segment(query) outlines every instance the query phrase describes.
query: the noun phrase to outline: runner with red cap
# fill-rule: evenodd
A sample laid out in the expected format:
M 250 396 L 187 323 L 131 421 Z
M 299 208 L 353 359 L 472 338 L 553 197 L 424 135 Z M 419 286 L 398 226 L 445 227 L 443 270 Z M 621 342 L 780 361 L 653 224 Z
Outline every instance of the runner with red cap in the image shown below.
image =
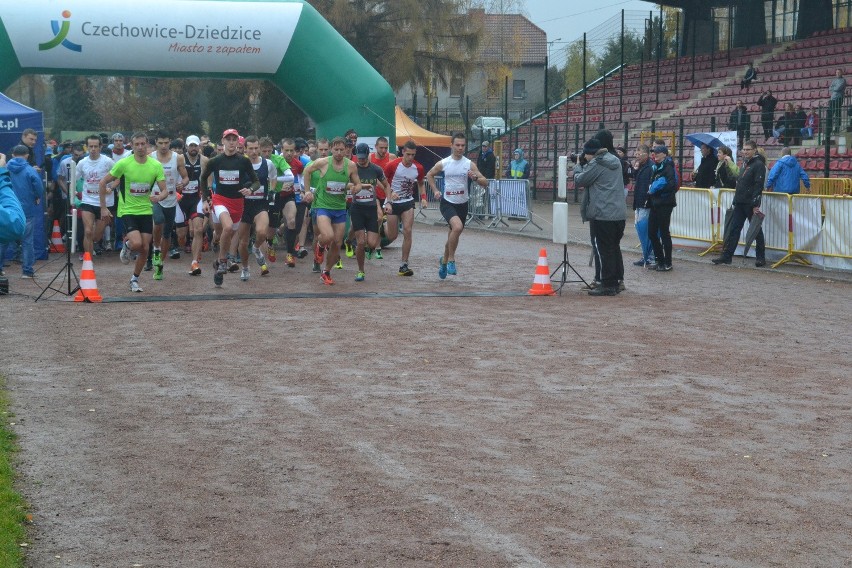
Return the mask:
M 207 181 L 210 175 L 214 176 L 216 191 L 212 196 L 212 210 L 222 228 L 222 233 L 214 277 L 214 282 L 217 287 L 222 285 L 224 273 L 228 271 L 226 259 L 232 239 L 238 228 L 244 210 L 244 198 L 260 187 L 259 179 L 250 160 L 245 156 L 236 152 L 239 141 L 239 132 L 235 129 L 227 129 L 222 134 L 223 153 L 211 158 L 204 167 L 199 183 L 204 199 L 204 212 L 207 213 L 209 209 L 206 199 L 209 193 Z

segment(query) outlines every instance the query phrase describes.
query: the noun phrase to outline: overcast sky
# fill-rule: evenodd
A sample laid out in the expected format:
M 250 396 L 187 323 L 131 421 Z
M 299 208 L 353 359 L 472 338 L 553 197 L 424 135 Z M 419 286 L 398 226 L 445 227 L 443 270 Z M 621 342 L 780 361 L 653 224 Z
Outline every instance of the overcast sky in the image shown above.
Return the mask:
M 553 41 L 559 38 L 566 42 L 581 38 L 583 33 L 588 31 L 614 16 L 619 15 L 622 9 L 629 10 L 651 11 L 658 7 L 655 3 L 636 0 L 596 0 L 592 2 L 585 0 L 577 1 L 555 0 L 525 0 L 527 16 L 535 24 L 546 32 L 548 41 Z

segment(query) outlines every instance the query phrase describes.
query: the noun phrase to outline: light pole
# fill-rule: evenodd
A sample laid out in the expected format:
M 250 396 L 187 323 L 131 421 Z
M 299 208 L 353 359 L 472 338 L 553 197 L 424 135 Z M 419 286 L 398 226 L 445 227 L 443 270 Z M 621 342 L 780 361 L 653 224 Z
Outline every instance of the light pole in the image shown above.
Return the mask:
M 561 37 L 547 42 L 547 56 L 545 68 L 544 87 L 544 92 L 545 110 L 549 119 L 550 110 L 549 97 L 549 71 L 551 63 L 551 48 L 554 43 L 561 42 Z

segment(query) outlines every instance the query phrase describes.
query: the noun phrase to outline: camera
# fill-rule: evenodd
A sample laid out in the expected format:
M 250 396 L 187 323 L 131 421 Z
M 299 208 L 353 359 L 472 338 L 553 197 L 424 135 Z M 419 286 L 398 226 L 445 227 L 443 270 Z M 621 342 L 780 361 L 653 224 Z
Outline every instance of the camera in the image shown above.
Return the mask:
M 580 156 L 580 154 L 576 152 L 573 152 L 568 155 L 569 159 L 572 163 L 577 163 Z

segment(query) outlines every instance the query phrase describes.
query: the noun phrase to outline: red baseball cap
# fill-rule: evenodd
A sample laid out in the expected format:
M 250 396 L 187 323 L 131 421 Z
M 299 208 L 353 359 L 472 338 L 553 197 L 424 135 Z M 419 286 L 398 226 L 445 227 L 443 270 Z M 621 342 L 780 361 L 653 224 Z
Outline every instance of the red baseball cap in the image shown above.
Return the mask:
M 222 137 L 223 138 L 227 137 L 227 136 L 231 135 L 235 136 L 239 138 L 239 134 L 237 130 L 235 129 L 228 129 L 223 132 Z

